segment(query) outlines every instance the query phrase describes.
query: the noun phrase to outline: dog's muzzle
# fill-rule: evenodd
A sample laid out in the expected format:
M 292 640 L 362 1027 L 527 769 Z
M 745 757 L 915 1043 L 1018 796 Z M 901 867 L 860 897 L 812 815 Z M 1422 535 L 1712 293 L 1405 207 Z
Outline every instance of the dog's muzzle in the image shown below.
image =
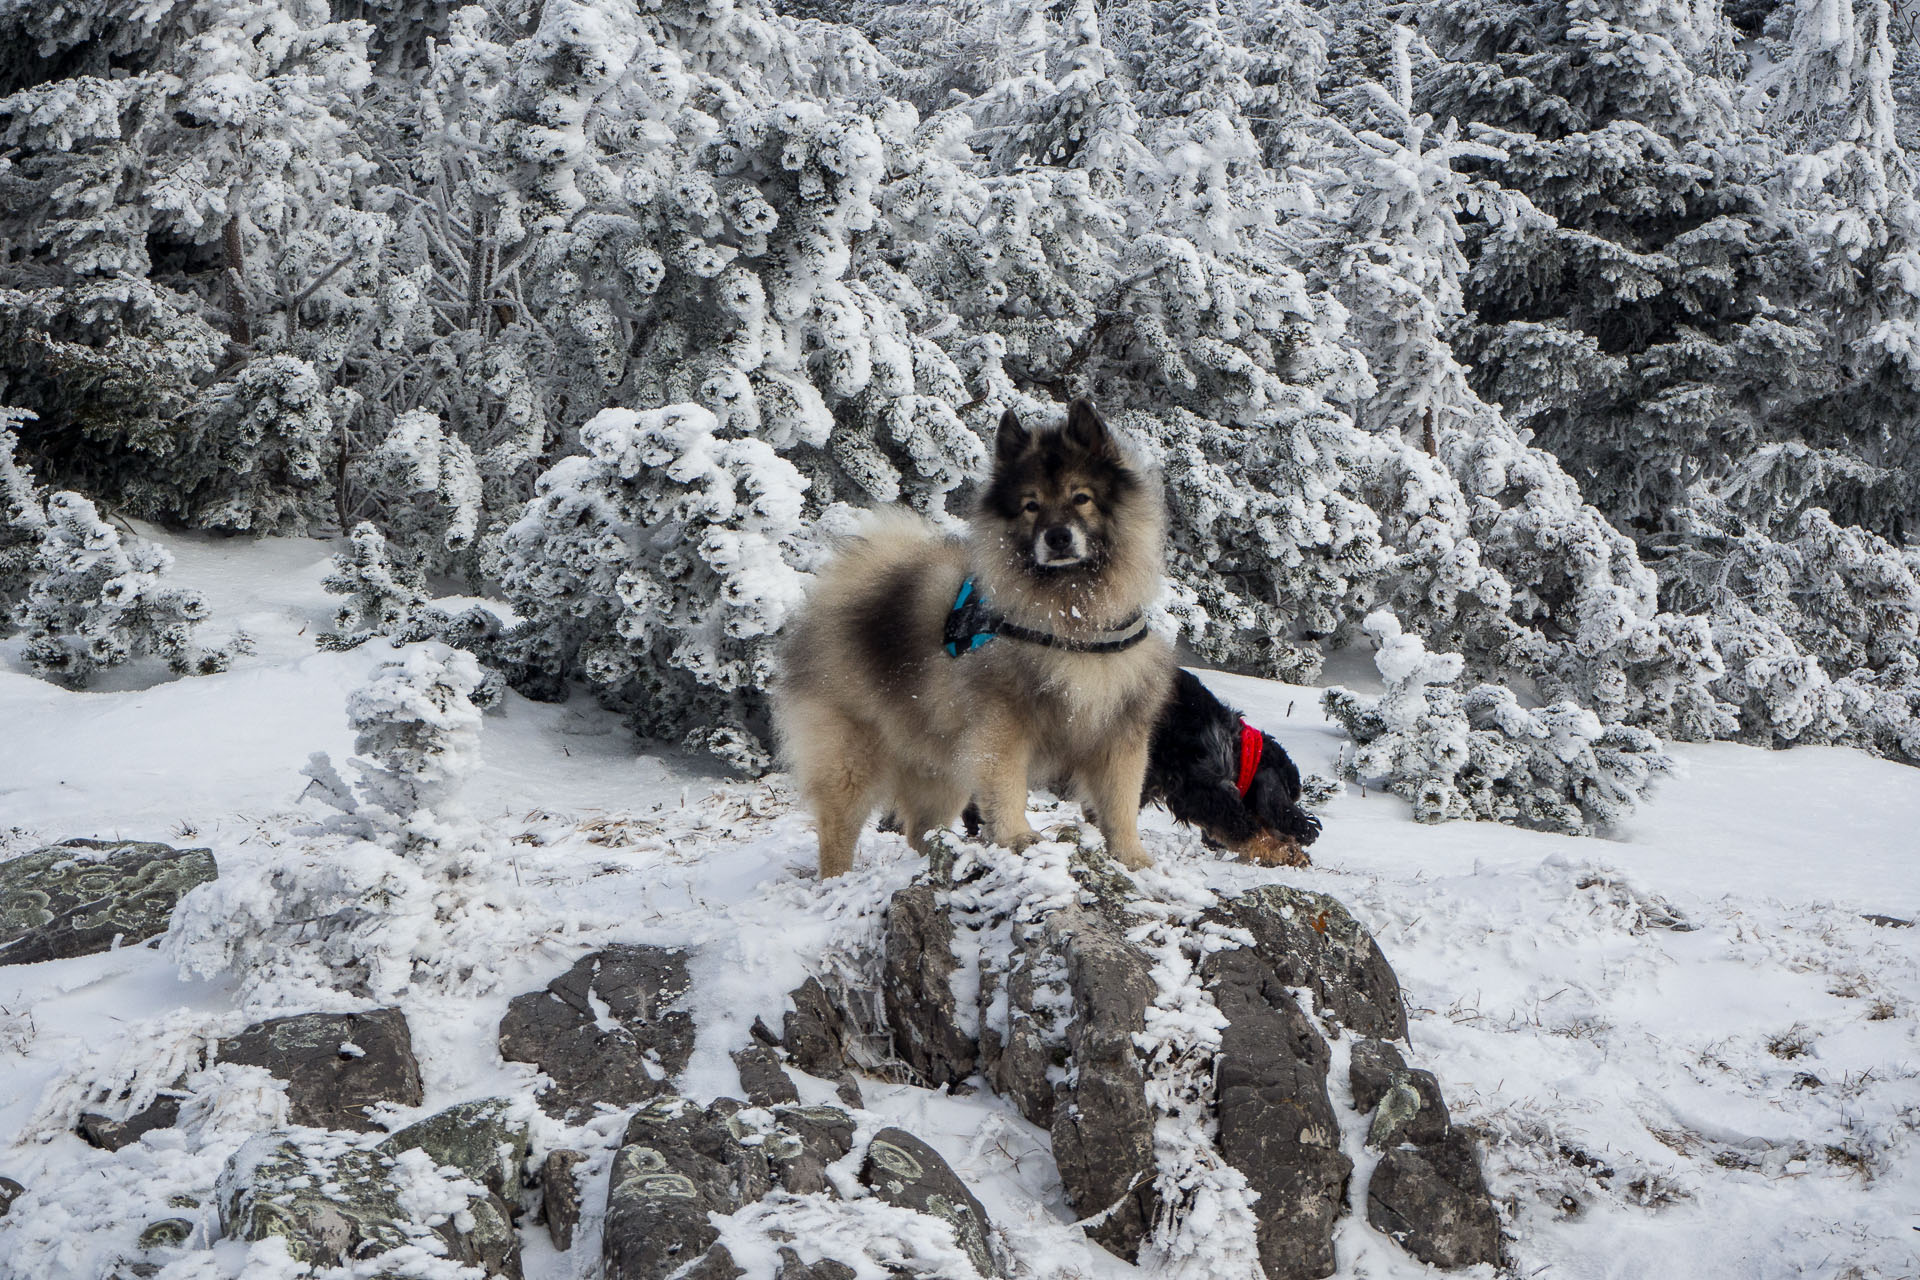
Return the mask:
M 1078 564 L 1087 557 L 1087 542 L 1083 531 L 1071 525 L 1056 525 L 1037 532 L 1033 544 L 1032 553 L 1035 564 L 1049 568 L 1062 568 Z

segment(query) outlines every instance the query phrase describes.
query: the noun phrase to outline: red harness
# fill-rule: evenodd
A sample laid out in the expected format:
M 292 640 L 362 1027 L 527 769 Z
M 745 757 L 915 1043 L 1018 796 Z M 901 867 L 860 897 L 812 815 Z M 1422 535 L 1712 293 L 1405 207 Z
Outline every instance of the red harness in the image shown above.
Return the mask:
M 1244 799 L 1247 795 L 1256 772 L 1263 752 L 1264 736 L 1261 731 L 1241 719 L 1241 744 L 1237 785 L 1240 797 Z

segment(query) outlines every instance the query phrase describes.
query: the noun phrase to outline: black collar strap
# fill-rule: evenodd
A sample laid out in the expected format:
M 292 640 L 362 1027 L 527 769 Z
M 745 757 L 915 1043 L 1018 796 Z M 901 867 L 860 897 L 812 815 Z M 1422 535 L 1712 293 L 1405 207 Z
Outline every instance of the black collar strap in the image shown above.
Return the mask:
M 1099 639 L 1081 639 L 1028 628 L 1012 622 L 989 610 L 982 594 L 976 591 L 973 578 L 969 577 L 962 584 L 943 628 L 943 649 L 954 658 L 978 648 L 996 635 L 1028 643 L 1080 653 L 1111 653 L 1128 649 L 1145 638 L 1149 629 L 1142 614 L 1136 612 L 1118 627 L 1101 633 Z

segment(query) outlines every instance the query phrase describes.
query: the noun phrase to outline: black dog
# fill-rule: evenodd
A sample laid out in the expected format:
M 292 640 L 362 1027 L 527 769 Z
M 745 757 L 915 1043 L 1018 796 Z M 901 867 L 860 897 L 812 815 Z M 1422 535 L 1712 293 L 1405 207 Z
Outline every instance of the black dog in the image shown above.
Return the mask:
M 1321 820 L 1300 808 L 1301 782 L 1298 769 L 1276 739 L 1253 728 L 1237 712 L 1219 700 L 1195 675 L 1177 668 L 1172 695 L 1159 716 L 1152 735 L 1142 803 L 1161 803 L 1178 822 L 1200 829 L 1207 841 L 1265 865 L 1309 866 L 1306 849 L 1321 833 Z M 979 835 L 978 809 L 970 805 L 962 817 L 969 836 Z M 891 817 L 882 829 L 895 830 Z
M 1143 800 L 1162 804 L 1178 821 L 1199 829 L 1208 840 L 1260 863 L 1301 866 L 1309 863 L 1304 847 L 1315 842 L 1322 828 L 1318 818 L 1300 809 L 1301 783 L 1298 769 L 1276 739 L 1253 728 L 1186 669 L 1176 670 L 1173 695 L 1160 715 L 1153 734 Z

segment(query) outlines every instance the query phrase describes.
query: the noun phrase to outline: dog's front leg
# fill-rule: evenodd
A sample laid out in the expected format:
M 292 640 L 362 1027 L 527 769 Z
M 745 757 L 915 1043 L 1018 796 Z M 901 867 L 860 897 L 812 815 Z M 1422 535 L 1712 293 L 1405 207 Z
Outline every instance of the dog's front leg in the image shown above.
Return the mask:
M 1109 853 L 1131 870 L 1153 865 L 1138 835 L 1138 813 L 1149 753 L 1147 736 L 1137 734 L 1133 740 L 1112 743 L 1088 764 L 1082 783 Z
M 1001 707 L 983 708 L 970 744 L 972 770 L 989 840 L 1018 852 L 1041 839 L 1027 821 L 1028 775 L 1031 759 L 1031 742 L 1018 716 Z

